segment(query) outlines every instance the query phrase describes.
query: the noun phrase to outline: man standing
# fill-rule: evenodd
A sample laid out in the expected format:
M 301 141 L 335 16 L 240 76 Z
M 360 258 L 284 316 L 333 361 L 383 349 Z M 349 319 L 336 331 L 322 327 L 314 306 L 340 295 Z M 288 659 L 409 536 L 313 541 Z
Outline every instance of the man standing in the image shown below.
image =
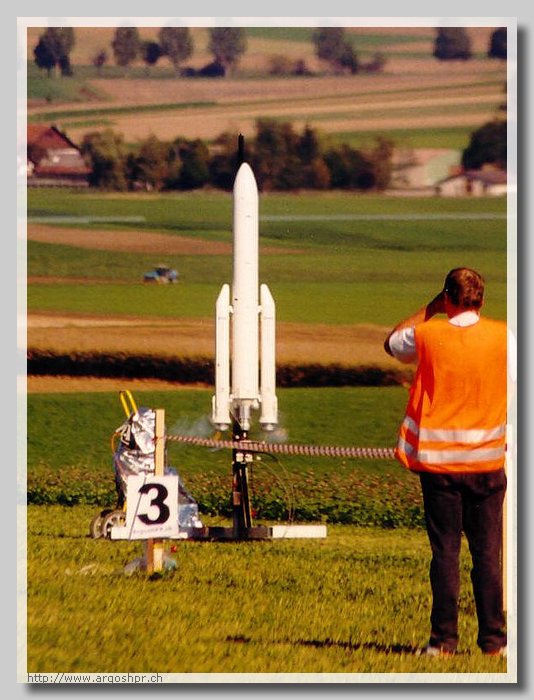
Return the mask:
M 432 552 L 430 579 L 433 598 L 429 644 L 422 653 L 435 656 L 455 653 L 458 642 L 459 558 L 462 530 L 466 535 L 472 559 L 471 577 L 478 619 L 478 645 L 485 654 L 506 655 L 507 640 L 503 607 L 502 552 L 503 503 L 506 489 L 505 448 L 507 413 L 507 371 L 513 374 L 507 352 L 507 328 L 505 323 L 480 317 L 484 293 L 484 281 L 478 273 L 468 268 L 455 268 L 448 273 L 443 289 L 428 305 L 398 324 L 389 335 L 384 345 L 386 352 L 404 362 L 416 362 L 417 367 L 395 453 L 397 459 L 410 470 L 418 473 L 421 481 L 427 531 Z M 438 314 L 446 314 L 447 318 L 432 318 Z

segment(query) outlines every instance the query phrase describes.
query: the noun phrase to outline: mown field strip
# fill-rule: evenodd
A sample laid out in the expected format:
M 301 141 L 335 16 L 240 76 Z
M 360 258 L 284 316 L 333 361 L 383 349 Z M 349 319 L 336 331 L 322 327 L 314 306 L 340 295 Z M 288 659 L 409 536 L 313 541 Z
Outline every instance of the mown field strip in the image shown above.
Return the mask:
M 469 220 L 473 221 L 482 220 L 503 220 L 507 219 L 507 214 L 477 212 L 473 213 L 458 212 L 456 213 L 449 213 L 397 214 L 385 215 L 379 214 L 352 214 L 298 215 L 264 215 L 260 216 L 260 221 L 270 222 L 295 221 L 435 221 L 458 220 Z
M 466 96 L 459 99 L 457 95 L 442 97 L 424 95 L 419 98 L 408 99 L 404 92 L 404 99 L 397 99 L 369 102 L 369 95 L 354 95 L 350 98 L 339 100 L 336 96 L 332 96 L 326 101 L 308 100 L 287 100 L 259 101 L 228 105 L 214 104 L 180 107 L 169 105 L 168 111 L 180 111 L 175 117 L 187 119 L 193 112 L 199 120 L 206 115 L 216 114 L 226 118 L 260 116 L 267 114 L 274 116 L 284 115 L 287 119 L 295 119 L 304 114 L 310 114 L 317 118 L 321 115 L 335 119 L 336 113 L 343 114 L 347 112 L 358 113 L 370 117 L 379 114 L 379 110 L 394 110 L 397 117 L 412 113 L 410 110 L 416 110 L 421 114 L 435 114 L 437 108 L 444 106 L 454 107 L 459 110 L 465 105 L 472 105 L 475 109 L 483 110 L 489 107 L 493 109 L 504 98 L 500 92 Z M 95 117 L 102 116 L 133 117 L 138 118 L 139 108 L 143 111 L 146 118 L 159 115 L 162 109 L 143 106 L 113 110 L 97 110 L 83 114 L 84 118 L 90 115 Z M 76 123 L 73 119 L 72 124 Z
M 175 139 L 179 135 L 185 138 L 199 138 L 208 140 L 216 138 L 225 131 L 242 133 L 247 139 L 256 135 L 256 122 L 259 117 L 286 117 L 281 112 L 276 115 L 260 111 L 256 114 L 245 114 L 238 112 L 223 115 L 219 113 L 201 115 L 151 115 L 140 121 L 136 116 L 118 118 L 113 124 L 112 128 L 123 133 L 126 140 L 144 139 L 156 133 L 161 140 Z M 447 114 L 447 113 L 431 116 L 397 118 L 394 113 L 381 119 L 355 115 L 345 119 L 324 119 L 320 121 L 322 131 L 332 133 L 352 131 L 366 131 L 387 130 L 395 128 L 426 129 L 451 126 L 466 126 L 472 128 L 493 118 L 495 111 L 486 109 L 474 114 L 467 113 Z M 305 113 L 299 121 L 293 124 L 298 131 L 314 123 L 314 115 Z M 73 125 L 69 126 L 69 134 L 76 138 L 83 138 L 86 128 Z
M 299 221 L 393 221 L 432 220 L 436 221 L 443 220 L 500 220 L 508 218 L 506 214 L 480 212 L 471 214 L 463 212 L 444 214 L 393 214 L 389 215 L 357 214 L 293 215 L 260 215 L 259 219 L 266 222 Z M 70 216 L 29 216 L 27 222 L 31 224 L 79 224 L 102 223 L 144 223 L 147 218 L 138 216 L 126 217 Z
M 502 99 L 496 99 L 491 101 L 469 104 L 456 100 L 448 104 L 429 104 L 425 102 L 411 105 L 406 103 L 386 105 L 355 106 L 331 112 L 314 112 L 313 117 L 314 122 L 321 122 L 328 119 L 334 120 L 344 118 L 350 113 L 355 116 L 360 115 L 368 119 L 372 118 L 381 119 L 387 114 L 394 112 L 396 118 L 401 119 L 424 116 L 428 117 L 437 115 L 441 117 L 445 105 L 449 115 L 458 114 L 478 114 L 490 111 L 496 112 Z M 301 113 L 295 113 L 291 118 L 297 119 L 301 117 Z
M 364 107 L 369 104 L 370 97 L 380 98 L 380 102 L 373 103 L 373 107 L 380 107 L 399 103 L 399 97 L 403 97 L 401 105 L 406 106 L 413 102 L 426 104 L 429 98 L 439 93 L 438 99 L 432 99 L 433 103 L 444 101 L 467 103 L 490 99 L 503 100 L 501 79 L 485 82 L 477 82 L 467 85 L 462 85 L 462 89 L 469 90 L 469 96 L 458 97 L 458 85 L 452 84 L 438 87 L 432 86 L 386 90 L 362 91 L 358 90 L 340 94 L 336 92 L 331 92 L 326 88 L 325 92 L 311 98 L 306 95 L 291 96 L 291 105 L 311 106 L 315 109 L 324 102 L 331 108 L 333 104 L 340 105 L 348 101 L 351 108 L 355 101 L 362 100 Z M 141 103 L 120 107 L 71 108 L 67 110 L 60 108 L 47 111 L 29 110 L 28 122 L 51 120 L 109 116 L 181 110 L 202 110 L 245 109 L 253 107 L 260 102 L 262 106 L 276 107 L 286 105 L 288 98 L 276 97 L 269 97 L 263 94 L 254 99 L 233 98 L 226 100 L 222 99 L 191 102 L 166 102 L 150 104 Z M 490 87 L 495 89 L 494 93 L 489 92 Z

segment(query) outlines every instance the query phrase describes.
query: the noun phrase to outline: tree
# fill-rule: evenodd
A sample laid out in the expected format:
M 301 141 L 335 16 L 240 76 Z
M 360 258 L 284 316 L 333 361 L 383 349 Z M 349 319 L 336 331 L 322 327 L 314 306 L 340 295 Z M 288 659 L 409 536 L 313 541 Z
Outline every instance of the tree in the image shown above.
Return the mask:
M 213 154 L 209 163 L 209 175 L 211 183 L 216 187 L 226 190 L 231 191 L 232 189 L 238 166 L 238 133 L 224 132 L 215 139 L 212 148 Z
M 388 187 L 390 182 L 393 168 L 392 160 L 394 151 L 394 143 L 392 140 L 379 136 L 376 140 L 375 148 L 367 155 L 373 167 L 374 186 L 377 190 L 382 191 Z
M 142 142 L 140 146 L 139 152 L 135 159 L 137 180 L 144 184 L 146 189 L 154 189 L 158 191 L 162 190 L 167 184 L 170 178 L 177 176 L 176 167 L 177 163 L 170 144 L 160 140 L 155 136 L 152 135 Z
M 331 188 L 331 175 L 328 167 L 322 157 L 317 157 L 304 169 L 304 186 L 308 188 L 324 190 Z
M 454 60 L 458 59 L 465 60 L 472 58 L 471 46 L 471 42 L 465 28 L 459 27 L 448 27 L 446 28 L 438 28 L 433 53 L 434 57 L 443 60 Z
M 506 169 L 507 157 L 507 122 L 503 120 L 494 120 L 485 124 L 478 129 L 471 135 L 470 144 L 463 152 L 462 157 L 462 166 L 466 169 L 479 169 L 485 164 L 491 164 L 502 169 Z
M 175 140 L 173 144 L 182 165 L 177 184 L 180 189 L 196 189 L 202 187 L 209 181 L 210 174 L 209 165 L 209 152 L 205 143 L 201 139 L 196 139 L 191 141 L 180 138 Z
M 127 181 L 125 173 L 127 154 L 122 135 L 116 133 L 109 129 L 99 132 L 90 132 L 85 135 L 80 146 L 80 150 L 92 170 L 89 179 L 89 183 L 94 186 L 122 191 L 127 190 Z
M 348 69 L 352 75 L 358 73 L 358 62 L 356 53 L 351 43 L 346 40 L 343 45 L 338 59 L 337 64 L 341 70 Z
M 331 178 L 331 184 L 333 188 L 352 189 L 372 189 L 375 185 L 375 178 L 373 168 L 373 164 L 370 159 L 357 150 L 345 144 L 338 147 L 332 147 L 324 154 L 324 160 L 330 172 Z
M 346 37 L 344 27 L 324 27 L 316 30 L 313 35 L 312 39 L 315 46 L 315 51 L 318 58 L 327 62 L 337 71 L 344 71 L 348 69 L 353 74 L 358 72 L 358 61 L 356 53 L 351 43 Z
M 105 50 L 101 50 L 96 53 L 92 59 L 92 63 L 96 68 L 99 75 L 101 76 L 102 68 L 107 61 L 109 59 Z
M 167 56 L 173 65 L 176 73 L 178 73 L 180 64 L 192 55 L 194 47 L 193 41 L 189 27 L 162 27 L 157 35 L 163 56 Z
M 114 38 L 112 42 L 112 47 L 116 64 L 122 67 L 127 67 L 136 59 L 140 51 L 141 45 L 141 41 L 137 27 L 118 27 L 115 32 Z
M 34 49 L 34 61 L 38 68 L 46 70 L 49 78 L 51 73 L 56 64 L 56 60 L 52 51 L 47 42 L 41 37 L 38 43 Z
M 302 170 L 298 152 L 299 138 L 290 123 L 282 123 L 272 119 L 259 119 L 256 124 L 256 130 L 255 151 L 253 161 L 254 170 L 259 187 L 264 190 L 285 190 L 302 187 Z
M 221 64 L 226 68 L 232 70 L 237 63 L 240 57 L 247 50 L 247 40 L 244 28 L 240 27 L 212 27 L 209 31 L 209 37 L 208 50 L 212 53 L 216 61 Z
M 73 74 L 69 56 L 67 55 L 62 55 L 58 61 L 58 65 L 63 76 L 72 76 Z
M 507 27 L 502 27 L 495 30 L 491 35 L 490 44 L 488 51 L 488 57 L 506 60 L 507 58 Z
M 302 134 L 298 141 L 297 150 L 301 162 L 305 165 L 311 164 L 315 159 L 319 157 L 321 150 L 320 140 L 316 131 L 308 125 L 306 125 Z
M 48 27 L 41 37 L 34 51 L 35 61 L 38 67 L 47 69 L 49 76 L 53 67 L 58 66 L 63 76 L 68 76 L 72 75 L 72 71 L 70 61 L 70 54 L 75 43 L 74 29 L 71 27 Z
M 199 77 L 224 77 L 226 74 L 226 69 L 223 63 L 216 59 L 215 59 L 198 70 L 194 74 Z
M 383 72 L 387 59 L 382 53 L 376 52 L 369 63 L 362 64 L 360 67 L 364 72 L 371 73 L 379 73 Z
M 146 41 L 141 43 L 140 52 L 143 60 L 146 65 L 147 69 L 151 66 L 155 65 L 161 56 L 162 54 L 161 49 L 158 43 L 153 41 Z

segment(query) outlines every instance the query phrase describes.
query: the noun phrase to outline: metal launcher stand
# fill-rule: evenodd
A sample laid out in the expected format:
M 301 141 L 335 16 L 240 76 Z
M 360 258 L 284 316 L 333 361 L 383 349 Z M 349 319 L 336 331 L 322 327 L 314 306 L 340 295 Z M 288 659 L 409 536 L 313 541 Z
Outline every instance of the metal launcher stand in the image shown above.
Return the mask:
M 237 448 L 232 450 L 232 498 L 233 520 L 233 535 L 235 539 L 246 539 L 247 533 L 252 524 L 250 502 L 248 484 L 248 478 L 249 466 L 252 462 L 253 458 L 253 454 L 249 451 Z M 242 430 L 238 423 L 234 420 L 233 425 L 233 439 L 238 442 L 247 438 L 247 432 Z
M 252 514 L 250 502 L 249 483 L 249 470 L 253 462 L 253 452 L 245 448 L 236 447 L 232 448 L 232 492 L 231 496 L 233 527 L 209 527 L 194 536 L 195 539 L 202 539 L 232 541 L 241 541 L 271 539 L 273 535 L 273 528 L 266 526 L 254 526 L 252 520 Z M 233 441 L 237 443 L 247 440 L 248 434 L 237 421 L 233 419 Z
M 249 469 L 253 462 L 253 452 L 247 449 L 233 448 L 232 453 L 232 496 L 233 518 L 232 540 L 248 540 L 271 539 L 273 535 L 273 528 L 259 525 L 255 527 L 252 523 L 249 488 Z M 234 420 L 233 425 L 233 439 L 237 442 L 247 440 L 248 435 L 246 431 L 242 429 L 238 422 Z

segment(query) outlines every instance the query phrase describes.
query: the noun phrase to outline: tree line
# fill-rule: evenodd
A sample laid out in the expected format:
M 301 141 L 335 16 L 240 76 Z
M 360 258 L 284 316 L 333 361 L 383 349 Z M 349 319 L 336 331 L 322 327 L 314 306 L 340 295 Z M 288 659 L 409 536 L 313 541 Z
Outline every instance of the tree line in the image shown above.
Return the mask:
M 159 191 L 196 189 L 209 186 L 231 191 L 238 165 L 238 133 L 224 132 L 208 147 L 204 140 L 179 137 L 171 141 L 163 141 L 153 135 L 133 146 L 127 145 L 120 133 L 108 130 L 86 133 L 79 148 L 91 169 L 90 184 L 96 187 L 121 191 L 141 189 Z M 307 125 L 299 134 L 290 123 L 265 118 L 257 120 L 255 136 L 247 141 L 245 159 L 251 164 L 260 190 L 330 189 L 334 188 L 382 191 L 389 185 L 394 144 L 388 139 L 378 136 L 370 148 L 361 151 L 346 144 L 333 144 L 326 141 L 318 131 Z
M 140 58 L 147 67 L 153 66 L 162 58 L 167 58 L 173 66 L 176 75 L 223 76 L 233 71 L 241 57 L 247 50 L 247 38 L 246 27 L 209 27 L 208 51 L 213 57 L 212 61 L 200 69 L 182 68 L 183 63 L 193 55 L 195 46 L 192 33 L 188 27 L 163 27 L 158 30 L 157 40 L 142 40 L 137 27 L 116 27 L 111 46 L 115 65 L 126 68 Z M 359 58 L 353 39 L 343 27 L 321 27 L 312 31 L 312 41 L 316 56 L 337 73 L 379 72 L 383 70 L 386 59 L 380 52 L 375 53 L 371 61 L 366 63 Z M 73 75 L 70 55 L 75 44 L 74 27 L 48 27 L 39 38 L 34 50 L 34 62 L 40 68 L 46 70 L 49 76 L 56 67 L 63 76 Z M 464 27 L 437 28 L 432 55 L 439 60 L 469 60 L 473 56 L 470 36 Z M 507 27 L 499 27 L 492 32 L 486 55 L 491 58 L 507 59 Z M 283 57 L 272 57 L 271 73 L 290 72 L 297 74 L 310 74 L 303 60 L 291 64 Z M 98 71 L 109 61 L 108 52 L 102 47 L 91 60 Z
M 257 120 L 255 136 L 247 142 L 245 158 L 252 166 L 260 191 L 292 191 L 302 189 L 320 190 L 339 189 L 382 192 L 389 186 L 393 167 L 394 141 L 382 136 L 377 137 L 368 149 L 356 149 L 347 144 L 335 144 L 310 126 L 306 126 L 299 134 L 290 123 L 264 118 Z M 89 181 L 92 186 L 104 189 L 123 191 L 143 190 L 154 191 L 188 190 L 210 187 L 231 191 L 239 162 L 237 133 L 224 132 L 209 146 L 202 140 L 179 137 L 171 141 L 163 141 L 153 135 L 133 146 L 125 144 L 122 134 L 108 130 L 86 133 L 79 149 L 91 169 Z M 478 169 L 487 163 L 506 170 L 507 154 L 507 121 L 496 118 L 473 132 L 469 143 L 462 153 L 462 166 L 465 170 Z

